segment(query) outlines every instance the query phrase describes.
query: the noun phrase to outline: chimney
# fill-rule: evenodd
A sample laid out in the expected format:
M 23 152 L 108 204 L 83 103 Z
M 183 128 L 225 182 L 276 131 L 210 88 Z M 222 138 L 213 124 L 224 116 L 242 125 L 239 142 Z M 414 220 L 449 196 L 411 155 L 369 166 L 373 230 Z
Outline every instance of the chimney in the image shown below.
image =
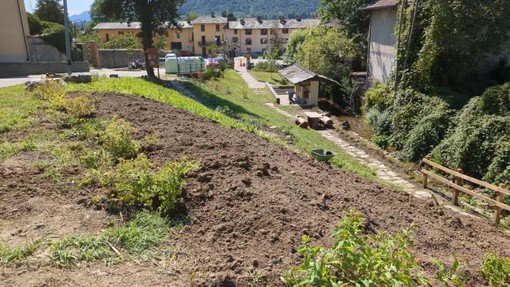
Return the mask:
M 257 21 L 261 24 L 262 23 L 262 19 L 261 16 L 257 16 Z
M 215 16 L 214 12 L 211 12 L 211 17 L 214 18 L 215 18 Z
M 280 22 L 281 24 L 285 24 L 286 22 L 285 17 L 284 16 L 280 16 Z
M 296 21 L 300 22 L 302 20 L 300 15 L 298 15 L 295 17 Z
M 241 18 L 240 20 L 240 24 L 243 25 L 245 24 L 245 22 L 244 18 Z

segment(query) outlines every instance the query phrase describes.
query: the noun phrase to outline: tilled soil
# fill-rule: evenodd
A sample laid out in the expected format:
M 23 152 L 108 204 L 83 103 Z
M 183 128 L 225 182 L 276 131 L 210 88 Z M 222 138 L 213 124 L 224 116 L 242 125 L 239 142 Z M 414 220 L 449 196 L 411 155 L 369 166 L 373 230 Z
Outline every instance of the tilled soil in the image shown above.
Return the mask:
M 191 224 L 173 234 L 167 245 L 180 247 L 174 260 L 133 263 L 110 266 L 91 264 L 71 269 L 61 269 L 51 266 L 6 266 L 0 274 L 0 285 L 13 286 L 251 286 L 282 285 L 280 278 L 284 271 L 300 262 L 297 252 L 302 234 L 310 235 L 314 243 L 324 245 L 332 242 L 329 235 L 348 208 L 355 208 L 367 216 L 366 233 L 374 233 L 380 231 L 396 232 L 412 224 L 416 226 L 416 255 L 429 274 L 435 272 L 429 263 L 431 256 L 447 264 L 451 263 L 453 252 L 464 263 L 468 281 L 466 286 L 486 286 L 478 271 L 486 251 L 497 250 L 502 256 L 510 256 L 510 237 L 491 225 L 486 220 L 462 215 L 428 201 L 417 199 L 405 193 L 389 189 L 316 161 L 252 134 L 221 126 L 214 122 L 158 102 L 136 97 L 114 94 L 96 94 L 99 117 L 110 117 L 116 114 L 130 122 L 138 131 L 139 137 L 149 134 L 158 134 L 159 140 L 156 149 L 148 153 L 150 158 L 158 163 L 185 158 L 201 161 L 201 169 L 190 175 L 180 200 L 186 208 L 182 211 L 192 219 Z M 0 223 L 2 227 L 0 240 L 10 244 L 16 244 L 46 235 L 48 230 L 56 237 L 66 234 L 95 234 L 108 223 L 110 217 L 106 212 L 84 207 L 81 200 L 70 192 L 58 192 L 51 181 L 36 176 L 23 168 L 23 162 L 30 159 L 31 153 L 25 153 L 0 163 Z

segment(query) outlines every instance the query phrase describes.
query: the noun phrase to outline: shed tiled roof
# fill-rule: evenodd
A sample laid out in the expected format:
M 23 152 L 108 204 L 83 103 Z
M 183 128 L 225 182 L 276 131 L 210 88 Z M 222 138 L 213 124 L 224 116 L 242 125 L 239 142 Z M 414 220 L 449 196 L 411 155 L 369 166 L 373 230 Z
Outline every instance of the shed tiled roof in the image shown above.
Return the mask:
M 93 29 L 94 30 L 128 30 L 132 29 L 133 30 L 137 30 L 141 29 L 141 23 L 139 22 L 132 22 L 128 23 L 126 22 L 101 22 L 96 25 Z M 188 28 L 192 28 L 192 25 L 185 21 L 179 21 L 178 24 L 180 28 L 184 29 Z
M 214 16 L 216 17 L 208 16 L 201 16 L 197 18 L 193 20 L 192 19 L 192 24 L 223 24 L 227 23 L 227 18 L 225 17 L 220 17 Z
M 320 19 L 303 19 L 299 20 L 293 19 L 285 19 L 284 24 L 278 19 L 267 20 L 263 19 L 259 21 L 255 18 L 244 18 L 244 25 L 241 24 L 241 20 L 235 21 L 229 21 L 228 25 L 229 29 L 264 29 L 279 28 L 302 29 L 311 27 L 316 26 L 320 24 Z
M 398 0 L 376 0 L 372 2 L 361 8 L 361 10 L 369 10 L 382 9 L 387 8 L 394 7 L 398 4 Z
M 279 71 L 280 75 L 281 75 L 293 84 L 298 84 L 310 80 L 323 80 L 327 82 L 334 83 L 340 85 L 337 81 L 315 73 L 309 70 L 298 64 L 295 64 L 290 66 Z

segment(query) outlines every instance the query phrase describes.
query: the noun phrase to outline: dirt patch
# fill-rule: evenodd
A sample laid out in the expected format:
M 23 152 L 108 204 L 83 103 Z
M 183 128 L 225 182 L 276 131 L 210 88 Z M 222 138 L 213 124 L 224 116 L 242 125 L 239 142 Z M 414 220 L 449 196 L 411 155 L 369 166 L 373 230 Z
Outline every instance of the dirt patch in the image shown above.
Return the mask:
M 348 208 L 356 208 L 367 216 L 367 232 L 398 231 L 412 224 L 416 225 L 416 255 L 426 263 L 432 256 L 448 264 L 452 261 L 451 253 L 455 253 L 466 265 L 469 281 L 466 286 L 485 285 L 478 272 L 484 253 L 495 248 L 504 256 L 510 256 L 510 238 L 484 220 L 460 215 L 429 202 L 417 199 L 407 194 L 389 189 L 305 157 L 252 134 L 221 126 L 210 120 L 146 99 L 114 94 L 96 94 L 98 101 L 98 116 L 109 117 L 116 114 L 132 123 L 137 129 L 140 138 L 148 134 L 157 134 L 159 138 L 156 148 L 148 153 L 150 158 L 160 163 L 185 157 L 200 161 L 202 168 L 189 176 L 189 182 L 183 189 L 181 200 L 192 222 L 183 229 L 174 233 L 168 245 L 180 247 L 174 260 L 133 263 L 111 266 L 96 264 L 64 271 L 50 266 L 43 267 L 25 265 L 5 268 L 0 275 L 0 283 L 9 286 L 249 286 L 281 285 L 279 278 L 288 267 L 299 263 L 300 259 L 296 252 L 303 234 L 309 234 L 317 244 L 331 244 L 330 232 Z M 20 242 L 22 236 L 12 235 L 15 226 L 36 231 L 39 222 L 54 229 L 62 228 L 57 234 L 95 233 L 106 223 L 108 214 L 80 206 L 72 193 L 51 191 L 53 183 L 39 179 L 29 171 L 21 169 L 11 174 L 0 173 L 1 210 L 22 210 L 14 216 L 6 211 L 0 213 L 2 226 L 1 239 L 7 243 Z M 32 232 L 24 240 L 41 234 Z

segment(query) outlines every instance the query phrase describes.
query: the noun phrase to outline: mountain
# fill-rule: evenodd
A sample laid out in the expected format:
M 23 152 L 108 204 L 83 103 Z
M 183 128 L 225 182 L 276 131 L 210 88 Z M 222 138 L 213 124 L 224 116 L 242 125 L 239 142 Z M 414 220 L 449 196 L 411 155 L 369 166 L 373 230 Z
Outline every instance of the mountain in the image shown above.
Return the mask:
M 89 11 L 85 11 L 78 15 L 75 15 L 69 17 L 69 18 L 71 22 L 75 21 L 79 20 L 78 21 L 82 20 L 81 21 L 89 22 L 91 20 Z
M 291 17 L 299 15 L 304 18 L 308 18 L 315 15 L 319 5 L 319 0 L 254 0 L 250 1 L 242 0 L 232 0 L 228 1 L 220 0 L 187 0 L 187 2 L 179 8 L 179 12 L 182 16 L 192 12 L 202 15 L 207 15 L 214 11 L 218 16 L 223 11 L 233 14 L 238 17 L 255 17 L 260 16 L 267 19 L 272 18 L 276 18 L 280 16 Z

